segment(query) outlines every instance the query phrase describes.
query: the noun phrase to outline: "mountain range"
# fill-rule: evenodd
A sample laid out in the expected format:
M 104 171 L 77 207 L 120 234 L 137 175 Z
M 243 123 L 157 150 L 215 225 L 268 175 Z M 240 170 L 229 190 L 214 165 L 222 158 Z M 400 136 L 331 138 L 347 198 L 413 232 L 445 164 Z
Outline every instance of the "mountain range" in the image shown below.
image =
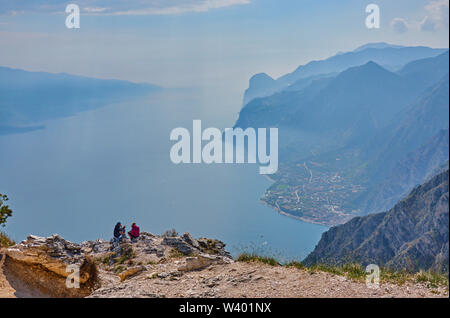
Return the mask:
M 32 72 L 4 67 L 0 67 L 0 134 L 20 132 L 42 128 L 42 122 L 48 119 L 70 116 L 79 112 L 100 107 L 112 102 L 124 100 L 159 90 L 158 86 L 147 84 L 140 84 L 117 80 L 105 80 L 71 75 L 63 73 L 57 74 L 41 72 Z
M 308 78 L 312 78 L 316 76 L 341 72 L 351 67 L 365 64 L 371 61 L 390 69 L 396 69 L 412 61 L 436 56 L 445 52 L 445 49 L 434 49 L 426 47 L 408 47 L 395 45 L 391 45 L 386 43 L 369 43 L 358 48 L 351 52 L 341 53 L 324 60 L 312 61 L 304 65 L 299 66 L 296 70 L 277 79 L 273 79 L 268 75 L 264 73 L 257 74 L 250 79 L 250 84 L 244 95 L 244 105 L 253 99 L 259 97 L 266 97 L 284 90 L 290 86 L 295 86 L 297 81 Z
M 308 265 L 317 263 L 324 264 L 341 264 L 351 262 L 357 262 L 364 265 L 373 264 L 398 270 L 405 270 L 413 272 L 420 270 L 431 270 L 437 272 L 448 272 L 449 260 L 449 171 L 445 170 L 424 184 L 417 187 L 404 199 L 387 212 L 358 217 L 354 218 L 346 224 L 334 227 L 323 234 L 321 239 L 315 249 L 303 262 Z
M 301 66 L 296 71 L 277 80 L 277 85 L 287 79 L 289 83 L 270 96 L 253 98 L 242 109 L 234 127 L 275 127 L 279 129 L 280 172 L 272 178 L 276 181 L 262 199 L 278 210 L 310 222 L 331 225 L 343 223 L 356 216 L 390 209 L 404 196 L 416 186 L 425 182 L 432 172 L 437 172 L 448 160 L 449 98 L 449 50 L 398 46 L 379 43 L 367 45 L 348 53 L 342 53 L 329 59 Z M 267 84 L 270 79 L 260 75 L 260 79 Z M 350 66 L 342 71 L 335 65 Z M 376 61 L 365 61 L 369 57 L 376 57 Z

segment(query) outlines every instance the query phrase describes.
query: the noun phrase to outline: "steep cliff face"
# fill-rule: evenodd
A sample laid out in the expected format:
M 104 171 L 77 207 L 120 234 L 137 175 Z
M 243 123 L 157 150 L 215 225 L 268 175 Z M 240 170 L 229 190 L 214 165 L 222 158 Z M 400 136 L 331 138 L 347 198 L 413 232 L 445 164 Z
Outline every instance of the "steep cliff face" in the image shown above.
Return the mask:
M 405 269 L 409 271 L 417 271 L 421 269 L 429 269 L 440 272 L 448 272 L 449 256 L 449 187 L 448 183 L 449 173 L 448 169 L 412 191 L 408 197 L 401 201 L 388 212 L 354 218 L 344 225 L 337 226 L 324 233 L 320 241 L 313 252 L 304 260 L 307 265 L 316 263 L 339 264 L 355 261 L 364 264 L 375 264 L 396 269 Z
M 374 185 L 367 193 L 361 203 L 362 209 L 368 213 L 389 210 L 400 200 L 406 196 L 416 186 L 425 182 L 435 175 L 448 169 L 444 167 L 448 161 L 449 147 L 449 131 L 448 130 L 442 130 L 432 137 L 424 144 L 415 150 L 409 153 L 401 159 L 391 171 L 388 178 L 381 184 Z

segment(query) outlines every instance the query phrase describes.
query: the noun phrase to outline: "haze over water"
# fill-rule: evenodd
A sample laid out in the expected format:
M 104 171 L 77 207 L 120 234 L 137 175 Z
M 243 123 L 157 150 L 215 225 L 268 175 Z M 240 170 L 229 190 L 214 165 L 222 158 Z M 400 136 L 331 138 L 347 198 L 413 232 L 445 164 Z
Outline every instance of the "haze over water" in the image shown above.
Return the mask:
M 78 242 L 100 238 L 110 240 L 115 222 L 120 221 L 129 227 L 132 221 L 140 224 L 141 230 L 159 234 L 173 227 L 180 233 L 189 232 L 196 237 L 208 237 L 223 240 L 235 256 L 245 247 L 261 249 L 285 259 L 302 259 L 313 249 L 326 227 L 306 223 L 280 215 L 272 209 L 261 204 L 259 200 L 271 183 L 259 173 L 259 165 L 175 165 L 170 161 L 169 152 L 173 143 L 169 139 L 170 131 L 178 126 L 192 130 L 193 119 L 201 119 L 203 128 L 214 127 L 222 129 L 233 126 L 240 106 L 240 94 L 213 90 L 182 89 L 164 91 L 140 99 L 106 106 L 96 110 L 80 113 L 73 117 L 53 120 L 45 123 L 46 129 L 23 134 L 0 136 L 2 179 L 0 191 L 9 195 L 14 214 L 8 222 L 7 231 L 18 242 L 30 234 L 46 236 L 57 233 L 69 240 Z

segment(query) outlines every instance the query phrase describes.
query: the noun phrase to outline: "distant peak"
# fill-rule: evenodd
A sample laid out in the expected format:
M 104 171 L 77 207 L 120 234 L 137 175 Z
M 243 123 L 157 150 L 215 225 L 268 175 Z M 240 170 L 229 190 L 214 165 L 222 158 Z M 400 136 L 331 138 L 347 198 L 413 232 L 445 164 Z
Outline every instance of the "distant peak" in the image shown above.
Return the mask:
M 369 67 L 373 67 L 382 68 L 382 67 L 373 61 L 372 60 L 368 62 L 364 65 L 363 66 Z
M 387 70 L 378 64 L 372 61 L 366 62 L 366 64 L 350 68 L 342 72 L 339 76 L 341 78 L 360 78 L 361 80 L 369 77 L 371 78 L 375 77 L 380 78 L 386 78 L 390 76 L 395 76 L 395 74 Z
M 251 77 L 250 82 L 250 86 L 256 85 L 258 86 L 266 84 L 270 84 L 275 81 L 274 79 L 265 73 L 260 73 Z
M 354 50 L 354 52 L 357 52 L 362 51 L 368 49 L 376 49 L 395 48 L 404 48 L 405 46 L 389 44 L 390 43 L 380 42 L 376 42 L 374 43 L 369 43 L 361 46 Z
M 252 76 L 251 80 L 274 80 L 274 79 L 265 73 L 259 73 Z
M 365 64 L 359 67 L 367 69 L 377 70 L 388 73 L 392 73 L 391 71 L 387 69 L 383 66 L 371 60 Z
M 376 70 L 380 70 L 384 71 L 389 72 L 389 71 L 385 69 L 381 66 L 375 62 L 371 60 L 365 64 L 348 69 L 348 71 L 356 71 L 354 70 L 363 71 L 369 70 L 371 71 Z

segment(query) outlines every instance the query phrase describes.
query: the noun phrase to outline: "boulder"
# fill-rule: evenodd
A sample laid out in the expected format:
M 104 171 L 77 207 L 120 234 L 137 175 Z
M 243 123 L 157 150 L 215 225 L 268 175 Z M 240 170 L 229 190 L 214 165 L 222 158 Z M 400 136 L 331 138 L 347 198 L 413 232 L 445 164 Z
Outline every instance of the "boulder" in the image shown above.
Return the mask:
M 193 238 L 191 234 L 186 232 L 186 233 L 183 234 L 182 239 L 187 243 L 197 249 L 201 248 L 200 247 L 198 241 Z
M 99 254 L 106 253 L 109 251 L 110 243 L 104 240 L 100 239 L 99 239 L 95 241 L 86 241 L 81 243 L 82 251 L 84 253 L 94 253 Z
M 190 271 L 201 270 L 213 264 L 228 264 L 234 261 L 230 258 L 220 256 L 204 254 L 200 254 L 195 257 L 187 257 L 182 265 L 178 267 L 178 271 L 182 271 L 186 272 Z
M 119 275 L 121 281 L 123 281 L 136 275 L 146 270 L 147 269 L 143 266 L 136 266 L 138 267 L 133 267 L 123 272 Z
M 213 239 L 203 238 L 199 238 L 197 241 L 202 252 L 208 254 L 218 255 L 223 256 L 231 259 L 231 255 L 225 249 L 226 244 L 219 240 Z
M 182 238 L 180 237 L 164 237 L 162 244 L 165 245 L 170 246 L 177 249 L 179 252 L 185 255 L 191 255 L 199 252 L 199 250 L 198 249 L 191 245 Z

